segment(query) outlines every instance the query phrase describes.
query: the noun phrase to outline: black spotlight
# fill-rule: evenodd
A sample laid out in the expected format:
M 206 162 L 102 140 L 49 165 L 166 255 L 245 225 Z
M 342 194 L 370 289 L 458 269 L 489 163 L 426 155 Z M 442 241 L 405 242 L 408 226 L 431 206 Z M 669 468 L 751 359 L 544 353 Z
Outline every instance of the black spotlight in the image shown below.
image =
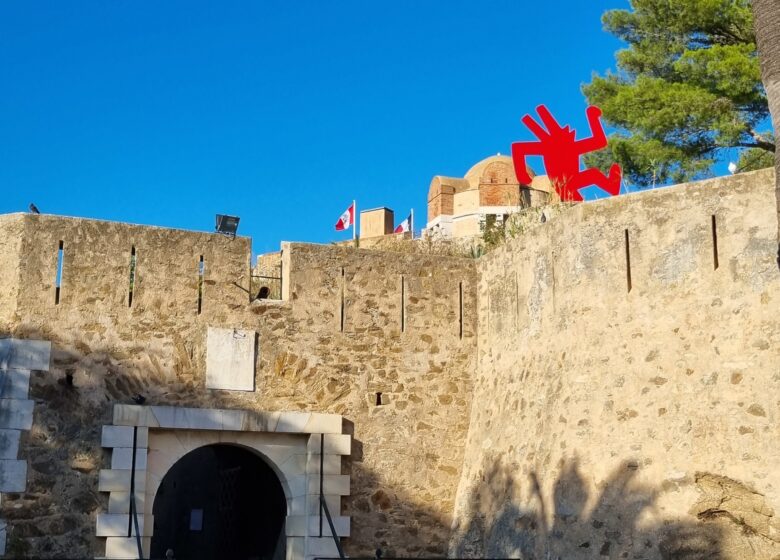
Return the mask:
M 240 218 L 235 216 L 221 215 L 217 214 L 216 217 L 216 232 L 234 238 L 236 234 Z

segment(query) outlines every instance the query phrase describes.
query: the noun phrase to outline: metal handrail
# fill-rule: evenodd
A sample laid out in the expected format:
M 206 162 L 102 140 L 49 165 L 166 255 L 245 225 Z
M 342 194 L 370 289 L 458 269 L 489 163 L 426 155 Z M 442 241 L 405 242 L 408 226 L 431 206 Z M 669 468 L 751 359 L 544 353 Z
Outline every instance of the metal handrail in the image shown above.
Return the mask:
M 340 538 L 336 535 L 336 531 L 326 501 L 321 491 L 320 496 L 320 504 L 322 509 L 324 509 L 329 526 L 331 531 L 331 535 L 336 545 L 339 554 L 339 558 L 343 560 L 347 558 L 345 555 L 340 542 Z
M 137 548 L 138 552 L 138 558 L 141 559 L 145 558 L 143 554 L 143 551 L 137 512 L 135 501 L 135 497 L 134 493 L 131 493 L 130 498 L 130 514 L 132 515 L 135 532 Z
M 320 434 L 320 473 L 320 482 L 319 486 L 320 492 L 320 537 L 322 537 L 322 511 L 324 510 L 330 528 L 331 534 L 338 551 L 340 560 L 344 560 L 346 557 L 340 543 L 340 538 L 337 536 L 330 512 L 324 497 L 324 434 Z

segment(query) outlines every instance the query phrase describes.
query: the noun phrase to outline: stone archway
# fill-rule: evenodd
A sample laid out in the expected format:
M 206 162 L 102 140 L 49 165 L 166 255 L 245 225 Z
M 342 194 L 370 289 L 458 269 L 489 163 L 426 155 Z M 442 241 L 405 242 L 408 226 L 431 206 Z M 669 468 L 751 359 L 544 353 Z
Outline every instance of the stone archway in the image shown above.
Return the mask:
M 165 558 L 166 551 L 171 550 L 176 557 L 198 560 L 218 560 L 222 558 L 255 558 L 259 560 L 279 560 L 285 558 L 284 522 L 287 515 L 286 497 L 277 475 L 259 455 L 243 447 L 226 444 L 213 444 L 190 451 L 170 468 L 158 487 L 153 502 L 154 534 L 151 540 L 150 558 Z
M 114 405 L 114 424 L 103 427 L 102 446 L 112 449 L 111 468 L 100 471 L 99 491 L 109 492 L 108 512 L 99 514 L 97 520 L 97 536 L 106 538 L 106 558 L 138 558 L 137 538 L 129 512 L 132 492 L 139 514 L 139 533 L 144 555 L 148 558 L 154 531 L 154 500 L 166 476 L 183 457 L 200 448 L 224 444 L 245 449 L 259 456 L 275 474 L 284 494 L 286 503 L 285 534 L 285 560 L 298 560 L 337 556 L 338 552 L 327 524 L 320 515 L 319 501 L 321 490 L 332 516 L 338 537 L 349 537 L 350 518 L 340 515 L 341 497 L 349 494 L 349 476 L 341 474 L 341 457 L 350 453 L 350 435 L 341 434 L 342 420 L 340 415 L 297 412 L 264 412 L 155 406 Z

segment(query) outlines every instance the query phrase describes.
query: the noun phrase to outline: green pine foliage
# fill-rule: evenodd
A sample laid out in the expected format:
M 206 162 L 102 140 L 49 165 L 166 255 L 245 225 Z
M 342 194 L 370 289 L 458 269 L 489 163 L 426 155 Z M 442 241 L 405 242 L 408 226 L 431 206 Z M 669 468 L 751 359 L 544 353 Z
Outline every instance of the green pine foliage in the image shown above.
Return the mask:
M 756 49 L 751 8 L 747 0 L 631 0 L 632 10 L 610 10 L 603 15 L 604 28 L 627 43 L 627 48 L 616 52 L 617 72 L 595 77 L 582 88 L 589 103 L 601 107 L 605 121 L 616 129 L 604 150 L 586 156 L 586 164 L 606 170 L 613 161 L 621 163 L 626 181 L 639 186 L 669 182 L 681 182 L 707 176 L 720 150 L 731 148 L 741 149 L 738 167 L 744 171 L 772 165 L 775 142 L 770 132 L 757 129 L 769 116 L 766 95 L 762 84 Z

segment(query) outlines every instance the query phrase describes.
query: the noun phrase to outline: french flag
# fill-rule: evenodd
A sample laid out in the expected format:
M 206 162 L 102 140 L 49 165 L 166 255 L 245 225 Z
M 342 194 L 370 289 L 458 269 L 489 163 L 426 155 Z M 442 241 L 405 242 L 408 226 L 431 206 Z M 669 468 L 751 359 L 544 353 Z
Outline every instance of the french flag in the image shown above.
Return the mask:
M 410 212 L 410 215 L 395 228 L 394 233 L 403 233 L 411 231 L 412 223 L 412 215 Z

